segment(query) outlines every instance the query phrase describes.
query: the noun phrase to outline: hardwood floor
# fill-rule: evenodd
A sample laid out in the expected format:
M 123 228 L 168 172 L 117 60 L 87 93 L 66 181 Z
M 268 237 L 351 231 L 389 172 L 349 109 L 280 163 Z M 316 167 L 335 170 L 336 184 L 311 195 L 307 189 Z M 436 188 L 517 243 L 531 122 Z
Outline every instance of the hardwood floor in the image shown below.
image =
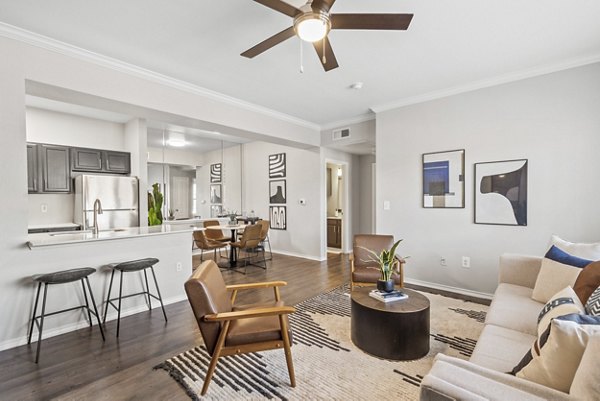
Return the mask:
M 188 303 L 185 301 L 165 306 L 169 320 L 165 325 L 160 308 L 121 319 L 120 339 L 115 339 L 116 321 L 108 322 L 106 326 L 106 342 L 102 343 L 97 327 L 88 328 L 43 340 L 39 364 L 33 363 L 36 343 L 0 352 L 0 400 L 189 400 L 178 384 L 164 371 L 153 371 L 153 367 L 168 358 L 201 343 L 200 334 Z M 293 305 L 349 281 L 348 255 L 330 255 L 326 261 L 322 262 L 274 254 L 266 271 L 257 267 L 249 266 L 246 276 L 229 270 L 222 273 L 228 284 L 258 281 L 285 280 L 289 286 L 282 288 L 282 296 L 287 304 Z M 239 294 L 236 303 L 257 302 L 272 298 L 271 289 Z M 193 266 L 199 264 L 199 257 L 194 257 Z

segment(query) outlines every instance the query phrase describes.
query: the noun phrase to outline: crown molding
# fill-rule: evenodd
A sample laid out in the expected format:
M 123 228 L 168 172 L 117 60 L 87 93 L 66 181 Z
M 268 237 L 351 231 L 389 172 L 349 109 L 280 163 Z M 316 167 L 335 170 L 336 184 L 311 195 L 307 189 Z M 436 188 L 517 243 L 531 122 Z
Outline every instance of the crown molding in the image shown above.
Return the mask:
M 364 114 L 360 115 L 347 119 L 336 121 L 322 125 L 320 130 L 325 131 L 330 130 L 364 122 L 375 120 L 377 114 L 371 112 Z
M 321 131 L 321 125 L 308 121 L 233 97 L 174 78 L 110 57 L 86 50 L 52 38 L 42 35 L 8 24 L 0 22 L 0 36 L 26 43 L 41 48 L 124 73 L 156 83 L 197 95 L 250 111 L 317 131 Z
M 371 110 L 375 113 L 379 113 L 406 106 L 425 102 L 464 93 L 530 78 L 600 62 L 600 54 L 587 57 L 575 59 L 559 63 L 540 66 L 516 72 L 505 74 L 499 76 L 445 89 L 411 97 L 404 98 L 396 101 L 371 107 Z

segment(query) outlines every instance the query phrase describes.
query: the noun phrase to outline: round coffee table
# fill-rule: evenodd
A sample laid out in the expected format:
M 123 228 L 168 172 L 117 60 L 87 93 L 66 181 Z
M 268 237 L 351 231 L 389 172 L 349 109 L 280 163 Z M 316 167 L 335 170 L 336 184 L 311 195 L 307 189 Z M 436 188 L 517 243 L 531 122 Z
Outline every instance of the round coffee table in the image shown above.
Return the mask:
M 368 296 L 373 287 L 363 287 L 354 289 L 351 294 L 351 339 L 356 346 L 367 353 L 382 358 L 394 360 L 413 360 L 423 357 L 429 352 L 430 328 L 430 303 L 427 297 L 415 291 L 408 289 L 402 289 L 409 297 L 405 299 L 386 303 Z

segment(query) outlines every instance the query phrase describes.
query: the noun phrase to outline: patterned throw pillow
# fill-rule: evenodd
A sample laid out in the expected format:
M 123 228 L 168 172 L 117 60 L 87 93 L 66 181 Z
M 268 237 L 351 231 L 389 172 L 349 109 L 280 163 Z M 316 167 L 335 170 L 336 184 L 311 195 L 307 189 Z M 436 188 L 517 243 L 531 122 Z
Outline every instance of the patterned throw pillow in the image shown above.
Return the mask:
M 541 311 L 538 317 L 538 336 L 541 336 L 548 327 L 553 318 L 573 313 L 584 313 L 585 308 L 574 291 L 571 287 L 566 287 L 553 296 Z
M 586 304 L 586 310 L 589 315 L 598 316 L 600 316 L 600 287 L 598 287 L 592 294 L 588 299 L 588 300 Z
M 539 339 L 535 341 L 531 349 L 511 373 L 521 378 L 568 393 L 588 342 L 590 338 L 600 335 L 600 317 L 581 314 L 570 314 L 563 316 L 557 317 L 552 320 L 549 326 Z
M 573 286 L 582 268 L 593 262 L 590 260 L 584 259 L 573 256 L 563 251 L 555 246 L 552 246 L 543 259 L 541 267 L 532 294 L 532 299 L 544 303 L 548 302 L 554 294 L 567 286 Z

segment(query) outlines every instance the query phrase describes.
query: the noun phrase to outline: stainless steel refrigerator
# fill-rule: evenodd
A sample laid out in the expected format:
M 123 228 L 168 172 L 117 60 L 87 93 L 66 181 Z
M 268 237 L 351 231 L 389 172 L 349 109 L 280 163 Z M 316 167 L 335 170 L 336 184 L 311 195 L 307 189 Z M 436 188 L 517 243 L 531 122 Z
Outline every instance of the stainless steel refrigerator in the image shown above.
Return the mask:
M 84 230 L 91 229 L 93 225 L 94 205 L 96 198 L 100 200 L 103 213 L 98 215 L 98 226 L 100 230 L 131 227 L 139 226 L 139 206 L 138 177 L 133 177 L 102 175 L 79 175 L 75 179 L 74 223 L 81 225 Z

